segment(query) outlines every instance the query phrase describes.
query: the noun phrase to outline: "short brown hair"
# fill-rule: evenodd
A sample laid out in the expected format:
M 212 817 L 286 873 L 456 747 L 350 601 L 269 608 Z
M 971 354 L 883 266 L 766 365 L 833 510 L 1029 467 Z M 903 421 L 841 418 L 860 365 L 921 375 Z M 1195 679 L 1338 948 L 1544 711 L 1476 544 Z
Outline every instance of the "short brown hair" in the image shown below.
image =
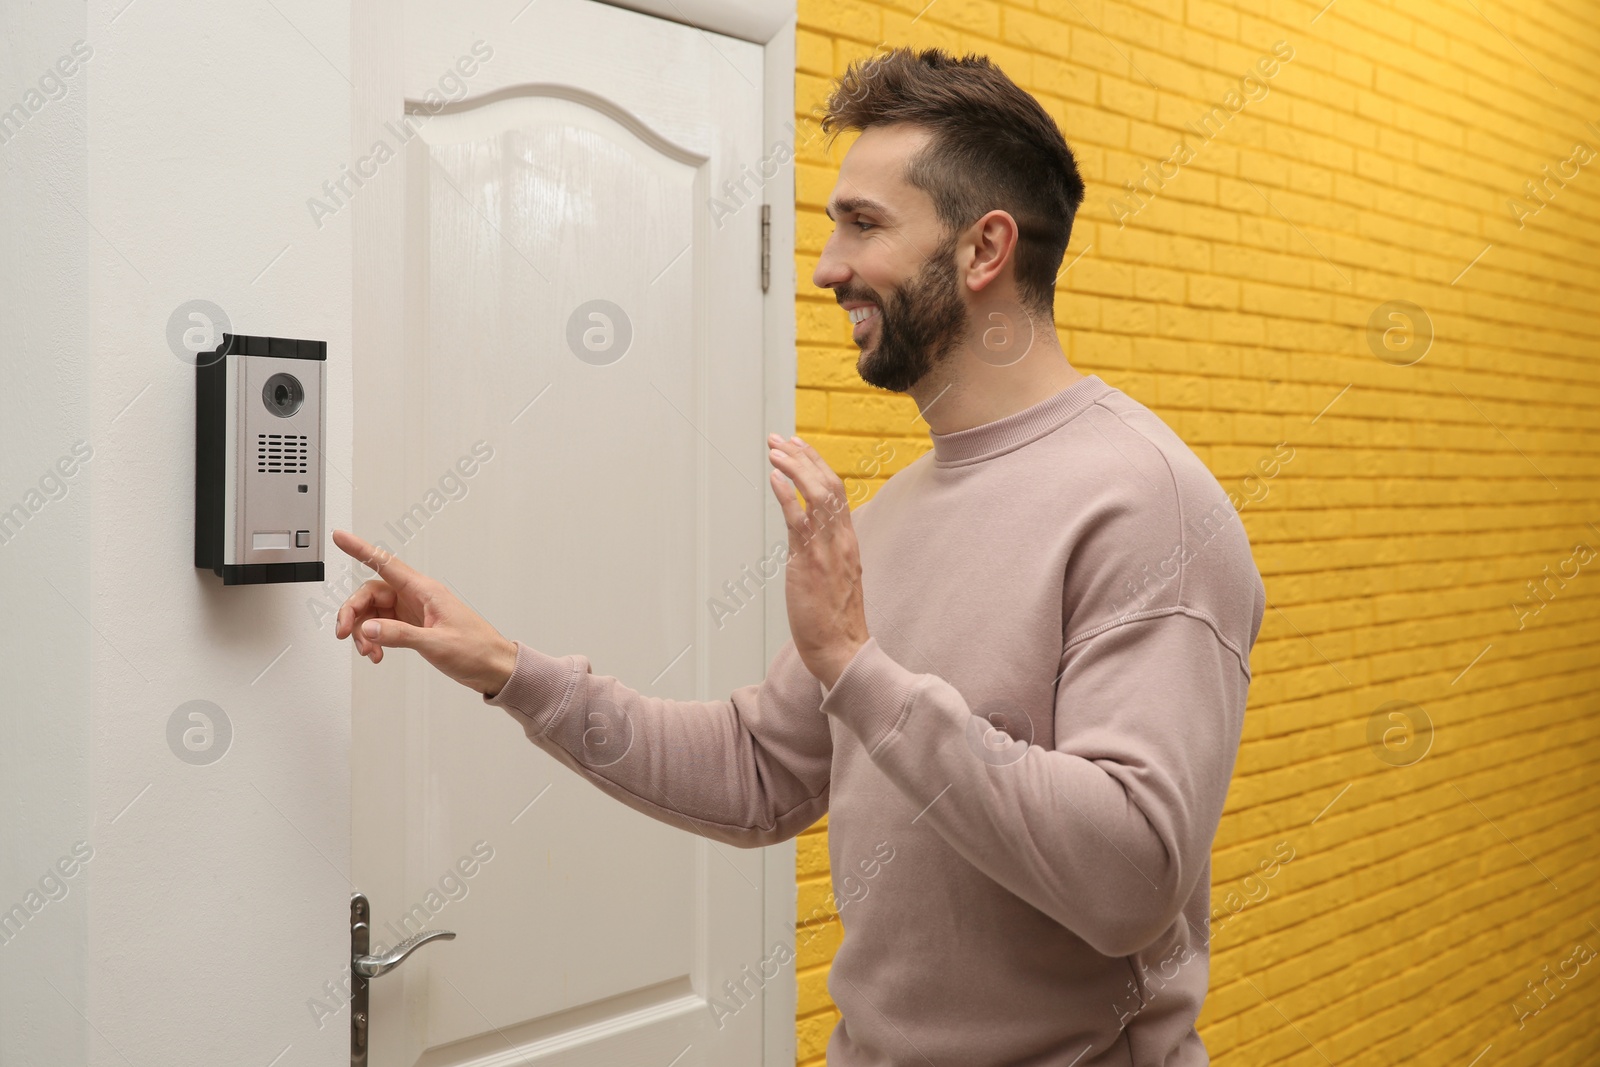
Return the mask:
M 927 128 L 933 134 L 926 148 L 908 163 L 904 179 L 929 194 L 948 233 L 952 235 L 995 208 L 1006 210 L 1016 219 L 1019 234 L 1015 257 L 1016 282 L 1025 307 L 1048 316 L 1053 313 L 1055 282 L 1069 240 L 1074 216 L 1084 197 L 1084 186 L 1071 151 L 1049 113 L 986 57 L 975 53 L 958 58 L 936 47 L 921 51 L 899 47 L 851 63 L 826 101 L 820 125 L 831 141 L 838 132 L 904 122 Z

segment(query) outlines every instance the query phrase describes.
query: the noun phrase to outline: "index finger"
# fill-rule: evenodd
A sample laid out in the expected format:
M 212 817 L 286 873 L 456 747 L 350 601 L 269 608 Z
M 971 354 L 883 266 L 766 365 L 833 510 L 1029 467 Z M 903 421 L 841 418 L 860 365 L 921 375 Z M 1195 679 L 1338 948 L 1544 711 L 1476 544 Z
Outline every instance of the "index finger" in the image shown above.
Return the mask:
M 380 574 L 390 585 L 398 590 L 416 587 L 422 575 L 388 550 L 373 545 L 352 532 L 335 529 L 332 535 L 333 543 L 348 555 Z

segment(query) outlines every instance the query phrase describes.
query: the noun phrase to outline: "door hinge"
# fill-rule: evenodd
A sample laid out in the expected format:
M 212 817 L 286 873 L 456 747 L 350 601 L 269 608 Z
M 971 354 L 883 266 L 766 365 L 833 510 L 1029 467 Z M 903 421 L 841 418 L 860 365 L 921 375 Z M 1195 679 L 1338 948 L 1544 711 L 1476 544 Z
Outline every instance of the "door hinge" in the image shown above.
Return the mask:
M 768 291 L 770 283 L 771 253 L 771 205 L 764 203 L 761 207 L 761 288 L 764 293 Z

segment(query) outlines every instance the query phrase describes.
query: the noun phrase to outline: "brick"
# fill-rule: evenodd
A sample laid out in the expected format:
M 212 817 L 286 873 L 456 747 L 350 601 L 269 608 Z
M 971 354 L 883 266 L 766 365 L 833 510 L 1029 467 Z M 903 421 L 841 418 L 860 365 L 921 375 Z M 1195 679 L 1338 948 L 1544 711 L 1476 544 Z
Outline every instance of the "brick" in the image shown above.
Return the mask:
M 1387 7 L 1383 26 L 1328 10 L 1310 34 L 1294 33 L 1322 4 L 1170 0 L 886 0 L 807 1 L 800 10 L 796 112 L 807 117 L 844 63 L 883 40 L 989 53 L 1062 127 L 1089 187 L 1057 285 L 1056 326 L 1069 359 L 1147 404 L 1192 447 L 1235 500 L 1269 590 L 1240 755 L 1213 849 L 1213 905 L 1286 836 L 1299 851 L 1263 899 L 1218 933 L 1200 1032 L 1219 1063 L 1470 1062 L 1494 1037 L 1484 1030 L 1600 910 L 1588 832 L 1600 811 L 1600 722 L 1593 714 L 1600 562 L 1569 579 L 1539 612 L 1523 617 L 1512 603 L 1580 538 L 1598 547 L 1596 418 L 1600 396 L 1592 336 L 1597 279 L 1581 239 L 1600 219 L 1588 166 L 1520 229 L 1504 202 L 1565 157 L 1589 119 L 1573 102 L 1596 95 L 1583 20 L 1546 4 L 1504 28 L 1539 68 L 1561 73 L 1575 94 L 1517 95 L 1539 77 L 1482 18 Z M 859 504 L 929 447 L 911 401 L 863 386 L 844 319 L 808 281 L 831 227 L 821 213 L 850 134 L 829 148 L 797 121 L 797 417 Z M 823 908 L 798 955 L 797 1063 L 820 1065 L 837 1014 L 826 993 L 826 972 L 843 932 Z M 1515 1063 L 1600 1061 L 1576 986 L 1506 1044 Z M 1435 720 L 1435 747 L 1413 767 L 1388 767 L 1368 750 L 1367 721 L 1385 701 L 1418 700 Z M 1391 367 L 1367 349 L 1365 323 L 1380 303 L 1400 298 L 1424 305 L 1438 335 L 1423 361 Z M 1201 136 L 1190 130 L 1281 36 L 1296 48 L 1259 98 Z M 807 912 L 827 900 L 826 818 L 797 842 L 797 885 Z M 1136 204 L 1124 188 L 1169 155 L 1183 136 L 1196 156 Z M 1281 441 L 1296 450 L 1271 476 L 1262 472 Z

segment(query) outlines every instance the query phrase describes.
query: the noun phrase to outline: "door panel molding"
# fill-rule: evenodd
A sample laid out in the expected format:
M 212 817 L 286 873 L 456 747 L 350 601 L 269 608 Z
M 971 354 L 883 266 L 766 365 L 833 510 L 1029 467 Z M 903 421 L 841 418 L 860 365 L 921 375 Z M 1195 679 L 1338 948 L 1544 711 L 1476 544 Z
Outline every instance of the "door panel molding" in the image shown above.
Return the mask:
M 466 116 L 476 113 L 484 119 L 484 132 L 506 127 L 511 119 L 495 114 L 494 108 L 507 102 L 531 99 L 560 99 L 583 105 L 615 121 L 654 150 L 680 163 L 696 168 L 708 161 L 708 156 L 676 143 L 654 128 L 648 121 L 605 98 L 576 87 L 554 83 L 533 83 L 507 87 L 436 108 L 431 108 L 421 101 L 406 100 L 406 113 L 424 116 Z M 479 134 L 459 125 L 452 133 L 463 139 Z M 443 139 L 431 131 L 426 138 L 437 143 Z
M 704 998 L 693 991 L 688 980 L 679 978 L 585 1006 L 576 1012 L 565 1014 L 558 1028 L 538 1019 L 426 1052 L 417 1062 L 416 1067 L 569 1067 L 582 1067 L 599 1053 L 622 1058 L 630 1039 L 640 1031 L 674 1023 L 690 1038 L 696 1018 L 706 1011 Z M 586 1014 L 594 1021 L 582 1021 Z

